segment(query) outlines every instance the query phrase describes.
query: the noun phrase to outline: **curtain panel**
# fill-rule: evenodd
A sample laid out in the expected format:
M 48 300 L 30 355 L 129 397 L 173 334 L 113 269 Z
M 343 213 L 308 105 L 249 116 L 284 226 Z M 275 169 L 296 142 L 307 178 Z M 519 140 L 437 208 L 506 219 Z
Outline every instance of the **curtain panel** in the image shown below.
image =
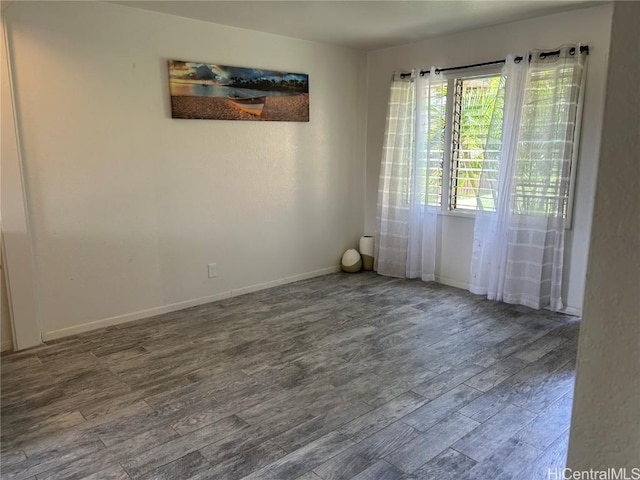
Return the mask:
M 557 49 L 558 54 L 550 55 L 538 50 L 532 51 L 530 62 L 516 63 L 513 57 L 508 58 L 503 71 L 506 78 L 505 111 L 499 155 L 500 170 L 495 211 L 484 210 L 479 202 L 480 210 L 476 216 L 471 272 L 470 291 L 509 303 L 525 305 L 534 308 L 549 308 L 556 311 L 564 308 L 562 297 L 563 264 L 566 222 L 569 209 L 571 168 L 574 163 L 578 116 L 584 84 L 585 56 L 580 54 L 580 45 L 566 45 Z
M 435 281 L 437 217 L 441 200 L 442 165 L 445 146 L 445 131 L 444 127 L 446 120 L 447 83 L 448 79 L 445 74 L 423 74 L 417 79 L 416 116 L 414 154 L 414 165 L 412 170 L 411 187 L 409 198 L 409 235 L 407 249 L 406 278 L 419 278 L 425 281 Z M 430 70 L 435 72 L 435 66 Z
M 437 217 L 440 203 L 443 152 L 445 147 L 444 128 L 446 118 L 447 76 L 432 74 L 418 75 L 413 71 L 411 76 L 394 75 L 391 86 L 383 148 L 378 196 L 375 268 L 378 273 L 395 277 L 418 278 L 427 281 L 435 279 L 436 238 Z
M 414 71 L 411 75 L 405 76 L 399 73 L 394 74 L 391 85 L 388 106 L 380 174 L 377 209 L 377 229 L 374 258 L 374 268 L 379 274 L 397 277 L 406 277 L 407 249 L 409 230 L 409 185 L 414 158 L 415 88 Z

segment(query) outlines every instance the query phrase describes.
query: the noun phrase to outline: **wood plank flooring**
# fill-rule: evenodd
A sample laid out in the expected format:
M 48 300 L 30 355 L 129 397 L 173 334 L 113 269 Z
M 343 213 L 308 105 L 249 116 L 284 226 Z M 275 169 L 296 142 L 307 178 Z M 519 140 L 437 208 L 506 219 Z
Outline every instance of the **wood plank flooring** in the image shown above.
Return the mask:
M 1 356 L 1 479 L 38 479 L 297 479 L 301 480 L 368 479 L 544 479 L 548 468 L 565 467 L 579 321 L 573 317 L 488 301 L 464 291 L 432 283 L 386 278 L 371 273 L 349 274 L 339 273 L 291 284 L 152 318 L 62 339 L 28 351 Z

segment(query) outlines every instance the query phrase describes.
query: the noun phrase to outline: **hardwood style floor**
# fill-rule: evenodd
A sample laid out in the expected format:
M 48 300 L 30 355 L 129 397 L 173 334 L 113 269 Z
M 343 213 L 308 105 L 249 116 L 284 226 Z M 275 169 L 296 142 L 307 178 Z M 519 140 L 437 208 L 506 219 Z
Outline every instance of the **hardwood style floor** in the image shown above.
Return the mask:
M 578 322 L 572 317 L 498 303 L 447 286 L 361 274 L 334 274 L 56 341 L 29 351 L 2 356 L 1 479 L 298 479 L 303 480 L 364 479 L 547 479 L 547 468 L 564 467 L 571 407 Z

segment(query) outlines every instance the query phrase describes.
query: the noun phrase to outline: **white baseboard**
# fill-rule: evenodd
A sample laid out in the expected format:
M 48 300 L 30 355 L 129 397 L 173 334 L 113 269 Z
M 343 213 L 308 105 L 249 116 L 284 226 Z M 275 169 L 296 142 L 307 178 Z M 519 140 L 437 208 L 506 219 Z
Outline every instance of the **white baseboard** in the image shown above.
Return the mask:
M 340 266 L 336 266 L 334 267 L 330 267 L 315 271 L 301 274 L 280 279 L 237 289 L 231 290 L 231 297 L 237 296 L 250 293 L 268 288 L 295 282 L 312 278 L 327 274 L 334 273 L 340 271 Z
M 120 324 L 150 317 L 183 309 L 228 298 L 232 295 L 230 291 L 189 300 L 152 308 L 130 313 L 102 319 L 83 324 L 73 326 L 42 333 L 42 338 L 44 342 L 64 337 Z
M 435 275 L 435 282 L 461 289 L 468 290 L 469 288 L 469 282 L 462 282 L 445 276 Z
M 340 271 L 339 265 L 318 270 L 245 287 L 230 290 L 212 295 L 152 308 L 130 313 L 102 319 L 87 323 L 61 329 L 44 332 L 42 335 L 42 341 L 48 341 L 64 337 L 146 318 L 187 308 L 217 301 L 281 285 Z
M 563 313 L 568 315 L 580 317 L 582 316 L 582 312 L 581 308 L 566 306 L 564 309 L 560 310 L 560 313 Z
M 0 342 L 0 351 L 2 352 L 13 349 L 13 342 L 10 340 L 4 340 Z

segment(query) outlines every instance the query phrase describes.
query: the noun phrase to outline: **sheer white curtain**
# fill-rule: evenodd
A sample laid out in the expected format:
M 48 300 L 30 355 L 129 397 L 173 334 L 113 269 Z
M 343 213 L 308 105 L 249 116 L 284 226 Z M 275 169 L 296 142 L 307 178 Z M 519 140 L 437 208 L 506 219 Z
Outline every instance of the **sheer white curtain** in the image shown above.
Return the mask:
M 532 51 L 530 64 L 525 60 L 518 64 L 511 57 L 505 65 L 506 85 L 505 106 L 499 162 L 499 177 L 496 190 L 495 208 L 485 208 L 477 214 L 474 235 L 470 290 L 474 293 L 485 294 L 490 298 L 537 308 L 550 307 L 553 311 L 564 308 L 561 296 L 562 282 L 565 226 L 568 209 L 569 189 L 577 119 L 583 86 L 585 57 L 581 55 L 579 45 L 567 45 L 558 49 L 559 54 L 547 55 L 540 51 Z M 489 181 L 483 171 L 485 185 Z
M 436 247 L 437 233 L 437 213 L 440 208 L 441 196 L 443 157 L 445 145 L 446 102 L 447 96 L 447 79 L 444 73 L 436 73 L 436 68 L 432 67 L 430 73 L 419 76 L 416 82 L 417 97 L 416 114 L 415 160 L 412 176 L 412 185 L 410 199 L 409 234 L 406 276 L 410 278 L 420 278 L 425 281 L 435 280 Z
M 444 75 L 428 74 L 416 75 L 414 71 L 411 77 L 394 76 L 391 87 L 383 148 L 378 196 L 378 207 L 375 264 L 375 270 L 383 275 L 434 280 L 435 272 L 437 210 L 440 204 L 444 142 L 444 128 L 446 120 L 446 79 Z
M 404 277 L 406 273 L 407 249 L 409 230 L 409 184 L 414 158 L 415 90 L 415 81 L 413 73 L 405 76 L 399 73 L 394 74 L 391 85 L 387 114 L 378 193 L 377 212 L 377 229 L 374 258 L 374 270 L 383 275 Z
M 491 299 L 503 301 L 503 296 L 508 243 L 507 237 L 511 215 L 510 201 L 514 178 L 514 163 L 508 160 L 515 157 L 519 132 L 525 81 L 528 67 L 526 61 L 515 62 L 515 56 L 509 55 L 506 60 L 502 73 L 507 80 L 504 95 L 504 107 L 502 119 L 494 115 L 491 125 L 484 157 L 484 168 L 481 174 L 479 191 L 486 195 L 478 197 L 478 209 L 475 220 L 470 282 L 470 292 L 484 295 Z M 499 166 L 497 171 L 490 162 L 497 162 Z

